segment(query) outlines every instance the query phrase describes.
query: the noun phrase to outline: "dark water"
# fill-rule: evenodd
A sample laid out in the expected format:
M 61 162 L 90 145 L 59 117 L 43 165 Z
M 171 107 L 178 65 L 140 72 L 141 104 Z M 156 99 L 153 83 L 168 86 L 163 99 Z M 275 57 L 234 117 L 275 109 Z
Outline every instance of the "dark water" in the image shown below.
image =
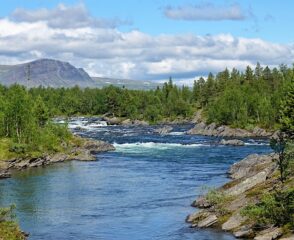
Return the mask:
M 217 139 L 205 137 L 182 135 L 182 132 L 190 126 L 178 126 L 170 135 L 162 136 L 154 134 L 152 127 L 139 128 L 135 127 L 124 128 L 120 127 L 103 127 L 91 126 L 79 133 L 85 136 L 107 140 L 115 143 L 117 151 L 98 155 L 96 162 L 73 162 L 63 163 L 48 167 L 29 170 L 14 174 L 13 178 L 0 181 L 0 206 L 4 206 L 14 202 L 17 207 L 17 215 L 22 229 L 30 233 L 30 239 L 38 240 L 43 239 L 77 239 L 136 240 L 155 239 L 166 240 L 190 239 L 205 240 L 214 239 L 225 240 L 234 239 L 231 235 L 213 231 L 191 229 L 185 222 L 186 215 L 196 210 L 189 205 L 195 198 L 211 187 L 217 187 L 228 181 L 225 174 L 229 166 L 249 154 L 269 152 L 269 147 L 262 141 L 254 141 L 249 139 L 245 147 L 216 146 Z

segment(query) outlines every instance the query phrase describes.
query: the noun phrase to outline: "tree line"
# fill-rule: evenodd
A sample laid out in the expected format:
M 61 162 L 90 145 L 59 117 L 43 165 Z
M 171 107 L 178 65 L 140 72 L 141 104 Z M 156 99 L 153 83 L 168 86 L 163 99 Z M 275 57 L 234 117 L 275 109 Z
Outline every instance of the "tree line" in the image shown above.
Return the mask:
M 197 110 L 202 109 L 205 116 L 208 122 L 214 122 L 235 127 L 250 128 L 256 125 L 266 128 L 275 128 L 278 121 L 280 104 L 285 94 L 285 90 L 293 78 L 294 74 L 294 69 L 285 65 L 281 65 L 277 68 L 270 69 L 269 67 L 262 68 L 258 63 L 254 69 L 248 66 L 244 72 L 233 69 L 230 71 L 227 69 L 214 75 L 210 73 L 206 80 L 202 77 L 194 81 L 193 89 L 186 86 L 179 87 L 175 85 L 171 79 L 162 86 L 154 90 L 145 91 L 141 90 L 132 90 L 111 86 L 105 87 L 101 89 L 93 89 L 87 88 L 83 89 L 76 87 L 68 89 L 64 88 L 55 89 L 42 87 L 30 89 L 29 94 L 35 99 L 40 97 L 48 110 L 50 116 L 59 115 L 100 115 L 108 113 L 113 116 L 145 120 L 152 122 L 157 122 L 164 119 L 173 120 L 179 118 L 185 119 L 191 118 Z
M 106 114 L 125 118 L 145 120 L 155 123 L 161 120 L 187 119 L 192 117 L 197 110 L 202 109 L 207 121 L 239 127 L 250 128 L 256 125 L 268 128 L 275 128 L 279 122 L 280 114 L 280 106 L 287 88 L 293 78 L 294 69 L 285 65 L 272 69 L 268 67 L 262 68 L 258 63 L 254 70 L 248 66 L 243 73 L 235 69 L 230 71 L 227 69 L 214 75 L 210 73 L 206 80 L 202 77 L 194 82 L 193 88 L 176 86 L 171 79 L 156 89 L 147 91 L 139 90 L 133 90 L 112 86 L 105 87 L 101 89 L 80 88 L 76 86 L 72 88 L 48 88 L 40 87 L 28 89 L 20 85 L 0 86 L 0 138 L 12 139 L 14 143 L 29 145 L 31 149 L 35 150 L 39 148 L 52 149 L 58 148 L 60 142 L 68 136 L 67 130 L 52 123 L 50 119 L 55 116 L 92 115 L 99 115 Z M 18 152 L 23 148 L 15 147 Z

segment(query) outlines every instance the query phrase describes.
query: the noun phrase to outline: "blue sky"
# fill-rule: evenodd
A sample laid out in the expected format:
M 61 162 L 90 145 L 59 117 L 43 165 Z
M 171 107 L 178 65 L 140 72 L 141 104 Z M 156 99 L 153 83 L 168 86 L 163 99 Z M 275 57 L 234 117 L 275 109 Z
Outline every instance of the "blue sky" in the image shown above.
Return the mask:
M 294 33 L 290 27 L 294 19 L 292 12 L 294 8 L 294 1 L 288 0 L 279 1 L 275 0 L 221 1 L 204 1 L 154 0 L 144 1 L 126 0 L 122 1 L 114 0 L 85 0 L 81 1 L 61 0 L 14 0 L 0 1 L 0 64 L 7 64 L 27 61 L 40 57 L 58 58 L 82 66 L 93 75 L 128 78 L 159 80 L 164 79 L 169 75 L 174 76 L 180 80 L 190 80 L 201 75 L 207 75 L 208 71 L 215 72 L 226 67 L 230 68 L 234 67 L 243 68 L 248 65 L 253 65 L 258 61 L 264 65 L 276 66 L 281 63 L 291 64 L 293 60 L 293 41 Z M 4 48 L 7 37 L 13 40 L 17 50 Z M 28 41 L 26 47 L 23 43 L 24 39 Z

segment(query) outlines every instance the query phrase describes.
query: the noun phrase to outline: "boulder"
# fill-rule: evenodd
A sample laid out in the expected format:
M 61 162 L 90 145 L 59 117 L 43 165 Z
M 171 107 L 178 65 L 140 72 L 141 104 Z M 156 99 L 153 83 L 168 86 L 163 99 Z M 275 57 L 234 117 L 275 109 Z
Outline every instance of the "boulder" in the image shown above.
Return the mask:
M 257 174 L 261 170 L 269 167 L 273 167 L 274 163 L 273 161 L 274 155 L 265 155 L 251 154 L 242 160 L 238 162 L 233 164 L 230 168 L 228 172 L 231 178 L 234 179 L 238 179 L 242 178 L 246 176 L 251 176 Z
M 267 229 L 259 233 L 254 239 L 255 240 L 272 240 L 277 239 L 283 234 L 282 229 L 275 227 L 277 228 L 273 228 Z
M 84 149 L 89 150 L 91 154 L 96 154 L 102 152 L 111 151 L 115 150 L 115 149 L 113 145 L 106 142 L 102 141 L 87 139 L 84 143 L 82 147 L 82 151 Z
M 142 126 L 148 126 L 149 124 L 149 123 L 143 120 L 134 120 L 133 123 L 133 125 Z
M 0 169 L 0 179 L 9 178 L 11 177 L 11 173 L 6 169 Z
M 272 132 L 268 132 L 265 130 L 261 128 L 257 127 L 256 126 L 253 130 L 253 132 L 252 132 L 254 136 L 259 137 L 268 137 L 272 135 Z
M 209 214 L 207 217 L 197 223 L 197 227 L 202 228 L 210 227 L 211 226 L 217 223 L 218 221 L 218 219 L 216 215 L 214 214 Z
M 114 117 L 110 118 L 112 117 L 106 117 L 106 116 L 102 118 L 102 120 L 107 122 L 107 125 L 117 125 L 121 123 L 121 119 L 117 118 L 118 117 Z
M 252 226 L 244 225 L 246 226 L 243 226 L 238 230 L 233 233 L 233 235 L 237 238 L 252 238 L 254 235 L 254 231 L 252 230 Z
M 243 193 L 259 184 L 264 182 L 266 180 L 269 173 L 270 172 L 266 169 L 258 173 L 253 176 L 247 178 L 247 177 L 243 179 L 240 182 L 225 190 L 224 189 L 224 194 L 230 195 L 231 196 L 235 196 Z M 236 179 L 235 181 L 237 181 Z
M 160 128 L 154 130 L 154 132 L 162 135 L 165 135 L 172 131 L 174 129 L 170 126 L 164 126 Z
M 237 228 L 241 226 L 242 224 L 247 218 L 242 216 L 241 215 L 239 211 L 236 211 L 238 212 L 233 213 L 229 219 L 223 224 L 222 225 L 222 230 L 226 231 L 230 231 Z
M 294 240 L 294 235 L 291 235 L 291 236 L 281 238 L 278 240 Z
M 201 122 L 197 124 L 194 126 L 195 127 L 187 131 L 188 134 L 195 135 L 204 135 L 205 131 L 206 124 L 203 122 Z
M 220 142 L 221 145 L 226 145 L 239 146 L 243 146 L 246 144 L 241 140 L 236 139 L 228 140 L 222 139 Z
M 198 211 L 194 213 L 187 216 L 186 221 L 188 223 L 192 223 L 197 221 L 201 221 L 200 220 L 205 218 L 210 214 L 207 211 L 201 210 L 199 211 Z
M 201 197 L 197 199 L 192 203 L 193 208 L 194 207 L 201 208 L 208 208 L 212 206 L 207 200 L 205 197 Z
M 198 111 L 197 111 L 191 121 L 191 123 L 196 123 L 194 124 L 199 123 L 200 123 L 202 119 L 201 115 L 202 113 L 202 111 L 200 110 Z
M 121 123 L 121 125 L 127 125 L 125 126 L 132 125 L 132 121 L 129 119 L 125 119 L 127 120 L 123 120 Z

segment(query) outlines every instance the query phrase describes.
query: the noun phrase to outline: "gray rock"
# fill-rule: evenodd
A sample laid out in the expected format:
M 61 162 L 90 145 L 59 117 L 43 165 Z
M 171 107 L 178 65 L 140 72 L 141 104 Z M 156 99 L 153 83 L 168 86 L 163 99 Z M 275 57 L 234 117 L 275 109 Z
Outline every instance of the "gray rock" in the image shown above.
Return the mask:
M 233 213 L 231 217 L 223 224 L 222 225 L 222 230 L 226 231 L 230 231 L 237 228 L 238 226 L 239 228 L 242 224 L 247 218 L 242 216 L 241 215 L 239 211 L 238 211 L 234 213 Z
M 107 122 L 107 125 L 117 125 L 121 124 L 121 119 L 120 119 L 116 117 L 106 117 L 106 116 L 102 118 L 102 120 Z
M 132 125 L 132 121 L 129 119 L 127 119 L 123 121 L 122 120 L 121 125 L 127 125 L 125 126 Z
M 170 126 L 164 126 L 160 128 L 154 130 L 154 132 L 162 135 L 165 135 L 172 131 L 174 129 Z
M 9 178 L 11 177 L 11 172 L 10 174 L 9 170 L 5 169 L 0 169 L 0 179 Z
M 246 144 L 241 140 L 236 139 L 228 140 L 222 139 L 220 142 L 221 145 L 226 145 L 239 146 L 243 146 Z
M 229 173 L 231 178 L 234 179 L 239 179 L 243 177 L 248 176 L 254 175 L 262 170 L 268 167 L 272 167 L 274 165 L 273 161 L 274 155 L 263 155 L 253 154 L 248 156 L 242 160 L 232 165 L 229 171 L 227 172 Z
M 205 197 L 201 197 L 197 199 L 192 203 L 193 208 L 194 207 L 201 208 L 207 208 L 211 207 L 211 205 L 207 200 Z
M 222 125 L 217 127 L 215 123 L 211 123 L 210 125 L 206 125 L 204 122 L 200 122 L 195 125 L 194 128 L 190 129 L 187 133 L 193 135 L 217 136 L 220 137 L 238 137 L 242 138 L 247 137 L 267 137 L 271 135 L 272 133 L 265 130 L 257 127 L 252 131 L 250 131 L 238 128 L 233 128 L 226 126 Z
M 291 236 L 281 238 L 278 240 L 294 240 L 294 235 L 291 235 Z
M 189 134 L 194 135 L 204 135 L 205 132 L 204 132 L 206 125 L 204 122 L 199 122 L 201 123 L 196 124 L 194 128 L 193 128 L 186 132 Z
M 256 126 L 253 130 L 253 135 L 255 136 L 264 137 L 268 137 L 272 135 L 272 132 L 268 132 L 265 130 L 261 128 L 257 127 Z
M 253 236 L 254 236 L 254 231 L 252 230 L 252 226 L 244 225 L 246 226 L 243 226 L 238 230 L 233 233 L 233 235 L 237 238 L 249 238 Z
M 150 124 L 148 122 L 141 120 L 134 120 L 133 123 L 133 125 L 142 126 L 147 126 Z
M 199 210 L 201 211 L 198 211 L 194 213 L 187 216 L 186 221 L 187 223 L 191 223 L 200 221 L 200 220 L 205 218 L 210 215 L 209 214 L 207 211 Z
M 273 240 L 279 238 L 281 235 L 282 237 L 282 229 L 278 228 L 269 228 L 271 229 L 267 229 L 259 233 L 254 239 L 255 240 Z
M 218 219 L 216 215 L 215 214 L 211 214 L 205 218 L 197 223 L 197 227 L 202 228 L 210 227 L 211 226 L 218 222 Z
M 259 184 L 265 181 L 269 173 L 269 171 L 265 170 L 263 171 L 262 171 L 253 176 L 246 178 L 230 188 L 225 190 L 224 193 L 231 196 L 235 196 L 241 194 Z

